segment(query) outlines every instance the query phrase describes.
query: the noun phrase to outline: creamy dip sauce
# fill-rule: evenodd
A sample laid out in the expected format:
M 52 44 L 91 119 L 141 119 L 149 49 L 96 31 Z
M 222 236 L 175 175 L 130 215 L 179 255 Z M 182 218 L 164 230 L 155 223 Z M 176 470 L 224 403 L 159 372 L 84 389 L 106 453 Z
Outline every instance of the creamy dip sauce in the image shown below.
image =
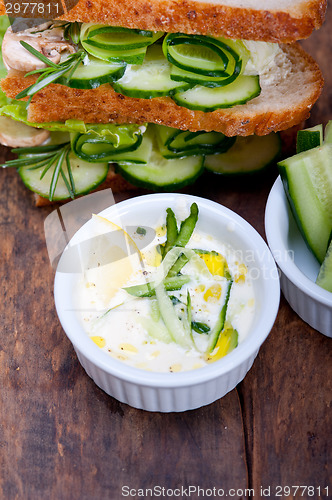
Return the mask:
M 209 363 L 205 354 L 209 337 L 208 333 L 192 332 L 192 347 L 183 347 L 173 341 L 169 341 L 169 334 L 158 310 L 156 298 L 138 298 L 128 294 L 123 288 L 154 281 L 162 259 L 158 248 L 165 240 L 165 227 L 161 225 L 166 220 L 161 217 L 160 226 L 156 228 L 155 239 L 140 251 L 128 256 L 119 243 L 94 250 L 96 255 L 103 253 L 100 260 L 105 261 L 105 252 L 110 252 L 109 264 L 98 266 L 97 262 L 85 271 L 77 287 L 77 302 L 81 321 L 84 329 L 93 341 L 108 354 L 132 366 L 146 370 L 162 372 L 175 372 L 200 368 Z M 182 268 L 181 273 L 190 276 L 190 281 L 183 285 L 181 289 L 168 292 L 180 318 L 187 303 L 187 294 L 189 290 L 191 301 L 192 321 L 204 324 L 212 330 L 218 319 L 226 297 L 229 280 L 223 276 L 224 261 L 220 255 L 226 259 L 229 272 L 233 280 L 227 309 L 226 320 L 238 333 L 238 343 L 242 342 L 248 333 L 253 319 L 255 304 L 254 289 L 246 266 L 238 252 L 226 244 L 199 230 L 196 228 L 186 248 L 218 252 L 219 256 L 212 265 L 204 255 L 191 260 Z M 94 234 L 115 230 L 116 226 L 97 216 L 95 220 Z M 140 249 L 145 236 L 138 231 L 132 238 L 127 238 L 126 242 L 129 252 L 135 252 L 135 240 L 141 242 Z M 203 271 L 198 277 L 197 258 L 201 264 Z M 201 259 L 207 259 L 208 268 Z

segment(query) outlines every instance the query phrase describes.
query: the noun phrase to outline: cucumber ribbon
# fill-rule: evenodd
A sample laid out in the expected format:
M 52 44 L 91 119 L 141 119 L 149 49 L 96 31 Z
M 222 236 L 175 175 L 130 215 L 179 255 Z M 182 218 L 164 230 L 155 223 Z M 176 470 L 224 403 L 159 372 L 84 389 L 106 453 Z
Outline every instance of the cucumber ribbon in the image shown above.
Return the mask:
M 173 78 L 177 80 L 181 79 L 192 83 L 210 87 L 218 87 L 227 85 L 233 82 L 240 74 L 243 66 L 242 57 L 244 53 L 244 48 L 239 46 L 240 42 L 227 41 L 220 38 L 215 38 L 207 36 L 195 35 L 189 35 L 178 33 L 170 33 L 165 38 L 163 44 L 163 49 L 165 58 L 181 71 L 173 73 Z
M 92 162 L 109 161 L 113 161 L 116 156 L 123 153 L 134 151 L 141 145 L 143 138 L 143 134 L 132 134 L 130 138 L 128 133 L 127 141 L 123 141 L 120 145 L 115 142 L 113 137 L 101 136 L 90 134 L 83 134 L 78 133 L 72 134 L 71 141 L 71 146 L 74 153 L 80 158 L 86 161 Z
M 161 32 L 156 32 L 124 28 L 99 25 L 95 25 L 88 23 L 81 26 L 80 40 L 83 47 L 88 53 L 96 57 L 107 61 L 120 62 L 124 62 L 128 64 L 142 64 L 146 53 L 147 47 L 151 45 L 164 34 Z
M 201 131 L 193 132 L 180 130 L 160 125 L 155 127 L 159 146 L 164 157 L 168 158 L 181 157 L 195 155 L 208 155 L 222 153 L 226 152 L 234 143 L 236 138 L 234 137 L 228 137 L 221 133 L 217 132 L 211 132 Z

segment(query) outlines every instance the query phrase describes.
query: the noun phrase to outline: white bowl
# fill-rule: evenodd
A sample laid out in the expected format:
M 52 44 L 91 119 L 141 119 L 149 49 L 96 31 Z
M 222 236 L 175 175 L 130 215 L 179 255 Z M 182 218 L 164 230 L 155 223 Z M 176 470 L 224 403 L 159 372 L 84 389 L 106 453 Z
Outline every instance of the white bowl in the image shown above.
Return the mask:
M 247 336 L 236 349 L 224 358 L 199 369 L 174 373 L 163 373 L 151 372 L 132 367 L 111 357 L 97 347 L 84 331 L 75 310 L 73 291 L 78 278 L 78 274 L 56 272 L 54 293 L 57 312 L 63 328 L 73 345 L 79 360 L 89 376 L 107 393 L 120 401 L 140 409 L 165 412 L 189 410 L 209 404 L 223 396 L 234 388 L 244 377 L 252 365 L 261 345 L 269 334 L 277 314 L 280 296 L 280 289 L 278 273 L 273 257 L 263 239 L 246 221 L 230 210 L 214 202 L 197 197 L 179 194 L 153 194 L 134 198 L 118 203 L 100 213 L 111 220 L 117 216 L 121 217 L 122 225 L 143 225 L 156 228 L 157 222 L 168 207 L 175 207 L 181 197 L 188 206 L 195 201 L 199 207 L 199 219 L 197 227 L 215 237 L 221 238 L 248 257 L 247 261 L 248 271 L 252 273 L 256 302 L 256 307 L 252 327 Z M 76 234 L 72 240 L 73 244 L 80 235 L 93 221 L 89 221 Z
M 279 177 L 272 188 L 267 202 L 265 214 L 265 229 L 268 243 L 274 257 L 281 272 L 281 288 L 286 299 L 292 308 L 304 321 L 317 330 L 327 336 L 332 337 L 332 293 L 316 285 L 315 281 L 320 267 L 318 262 L 306 245 L 300 233 L 290 209 L 280 177 Z

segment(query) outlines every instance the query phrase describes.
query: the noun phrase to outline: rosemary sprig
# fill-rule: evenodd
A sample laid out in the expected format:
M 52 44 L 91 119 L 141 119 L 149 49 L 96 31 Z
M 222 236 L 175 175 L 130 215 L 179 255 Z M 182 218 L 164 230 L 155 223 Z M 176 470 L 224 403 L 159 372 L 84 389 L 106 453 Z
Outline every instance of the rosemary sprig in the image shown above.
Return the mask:
M 76 53 L 72 54 L 63 61 L 58 64 L 55 64 L 33 47 L 24 41 L 20 41 L 21 45 L 33 55 L 48 66 L 42 69 L 35 70 L 28 72 L 25 76 L 36 74 L 40 75 L 35 83 L 25 89 L 15 96 L 16 100 L 27 97 L 31 99 L 35 93 L 44 88 L 51 83 L 56 81 L 61 78 L 64 84 L 68 84 L 69 80 L 79 64 L 85 58 L 86 54 L 84 50 L 80 49 Z
M 74 179 L 70 159 L 71 147 L 69 142 L 60 144 L 34 147 L 19 148 L 13 149 L 12 152 L 20 155 L 24 155 L 16 159 L 8 161 L 0 166 L 5 167 L 16 167 L 14 168 L 26 167 L 31 170 L 43 169 L 40 176 L 41 180 L 51 168 L 54 168 L 50 184 L 49 193 L 49 201 L 53 200 L 60 175 L 68 191 L 70 197 L 74 198 L 76 194 Z
M 55 160 L 55 166 L 54 168 L 50 186 L 49 197 L 50 200 L 53 200 L 54 195 L 56 187 L 58 182 L 59 176 L 62 170 L 62 164 L 65 158 L 66 154 L 68 150 L 67 147 L 66 147 L 59 151 Z
M 43 166 L 46 165 L 40 176 L 40 180 L 42 180 L 50 168 L 51 168 L 55 161 L 57 161 L 62 151 L 62 149 L 58 151 L 52 156 L 52 157 L 48 159 L 48 161 L 43 163 Z M 31 170 L 32 170 L 32 168 L 28 169 Z
M 37 146 L 23 147 L 13 149 L 12 152 L 19 155 L 20 154 L 30 154 L 34 155 L 47 153 L 52 152 L 53 152 L 64 146 L 68 144 L 68 142 L 62 142 L 64 143 L 57 144 L 53 144 Z
M 71 193 L 70 195 L 73 199 L 74 197 L 76 192 L 75 189 L 74 177 L 73 176 L 71 166 L 69 156 L 69 152 L 66 156 L 66 161 L 67 169 L 70 185 L 70 190 L 67 188 L 70 193 Z

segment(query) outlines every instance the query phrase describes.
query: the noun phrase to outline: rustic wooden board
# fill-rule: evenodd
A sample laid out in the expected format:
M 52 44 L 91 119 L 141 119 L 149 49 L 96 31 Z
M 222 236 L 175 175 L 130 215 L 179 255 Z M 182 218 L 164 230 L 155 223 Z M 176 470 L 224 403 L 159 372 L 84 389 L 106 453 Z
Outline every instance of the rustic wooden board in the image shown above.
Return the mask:
M 301 321 L 283 299 L 275 326 L 246 378 L 237 388 L 221 400 L 205 408 L 181 414 L 155 414 L 133 409 L 112 399 L 95 386 L 82 369 L 71 346 L 57 320 L 53 302 L 53 272 L 49 264 L 43 234 L 43 221 L 51 209 L 34 209 L 31 195 L 25 189 L 14 171 L 0 171 L 0 237 L 1 327 L 0 350 L 0 498 L 9 499 L 92 500 L 121 498 L 121 487 L 148 488 L 159 485 L 168 488 L 185 487 L 255 489 L 255 498 L 260 498 L 260 487 L 276 486 L 309 485 L 322 488 L 322 498 L 328 498 L 323 489 L 328 485 L 332 496 L 331 444 L 331 403 L 332 365 L 331 340 L 319 334 Z M 213 183 L 207 178 L 187 192 L 213 199 L 236 211 L 245 218 L 264 236 L 264 205 L 277 172 L 272 172 L 261 179 L 248 181 L 214 179 Z M 312 114 L 312 124 L 332 119 L 332 71 L 329 60 L 332 49 L 332 8 L 324 27 L 303 44 L 316 57 L 324 72 L 326 87 Z M 316 496 L 302 495 L 295 498 L 320 498 Z M 244 492 L 240 493 L 232 498 L 244 498 Z M 117 196 L 117 202 L 127 196 Z M 190 498 L 202 498 L 195 493 Z M 270 498 L 277 498 L 273 491 Z

